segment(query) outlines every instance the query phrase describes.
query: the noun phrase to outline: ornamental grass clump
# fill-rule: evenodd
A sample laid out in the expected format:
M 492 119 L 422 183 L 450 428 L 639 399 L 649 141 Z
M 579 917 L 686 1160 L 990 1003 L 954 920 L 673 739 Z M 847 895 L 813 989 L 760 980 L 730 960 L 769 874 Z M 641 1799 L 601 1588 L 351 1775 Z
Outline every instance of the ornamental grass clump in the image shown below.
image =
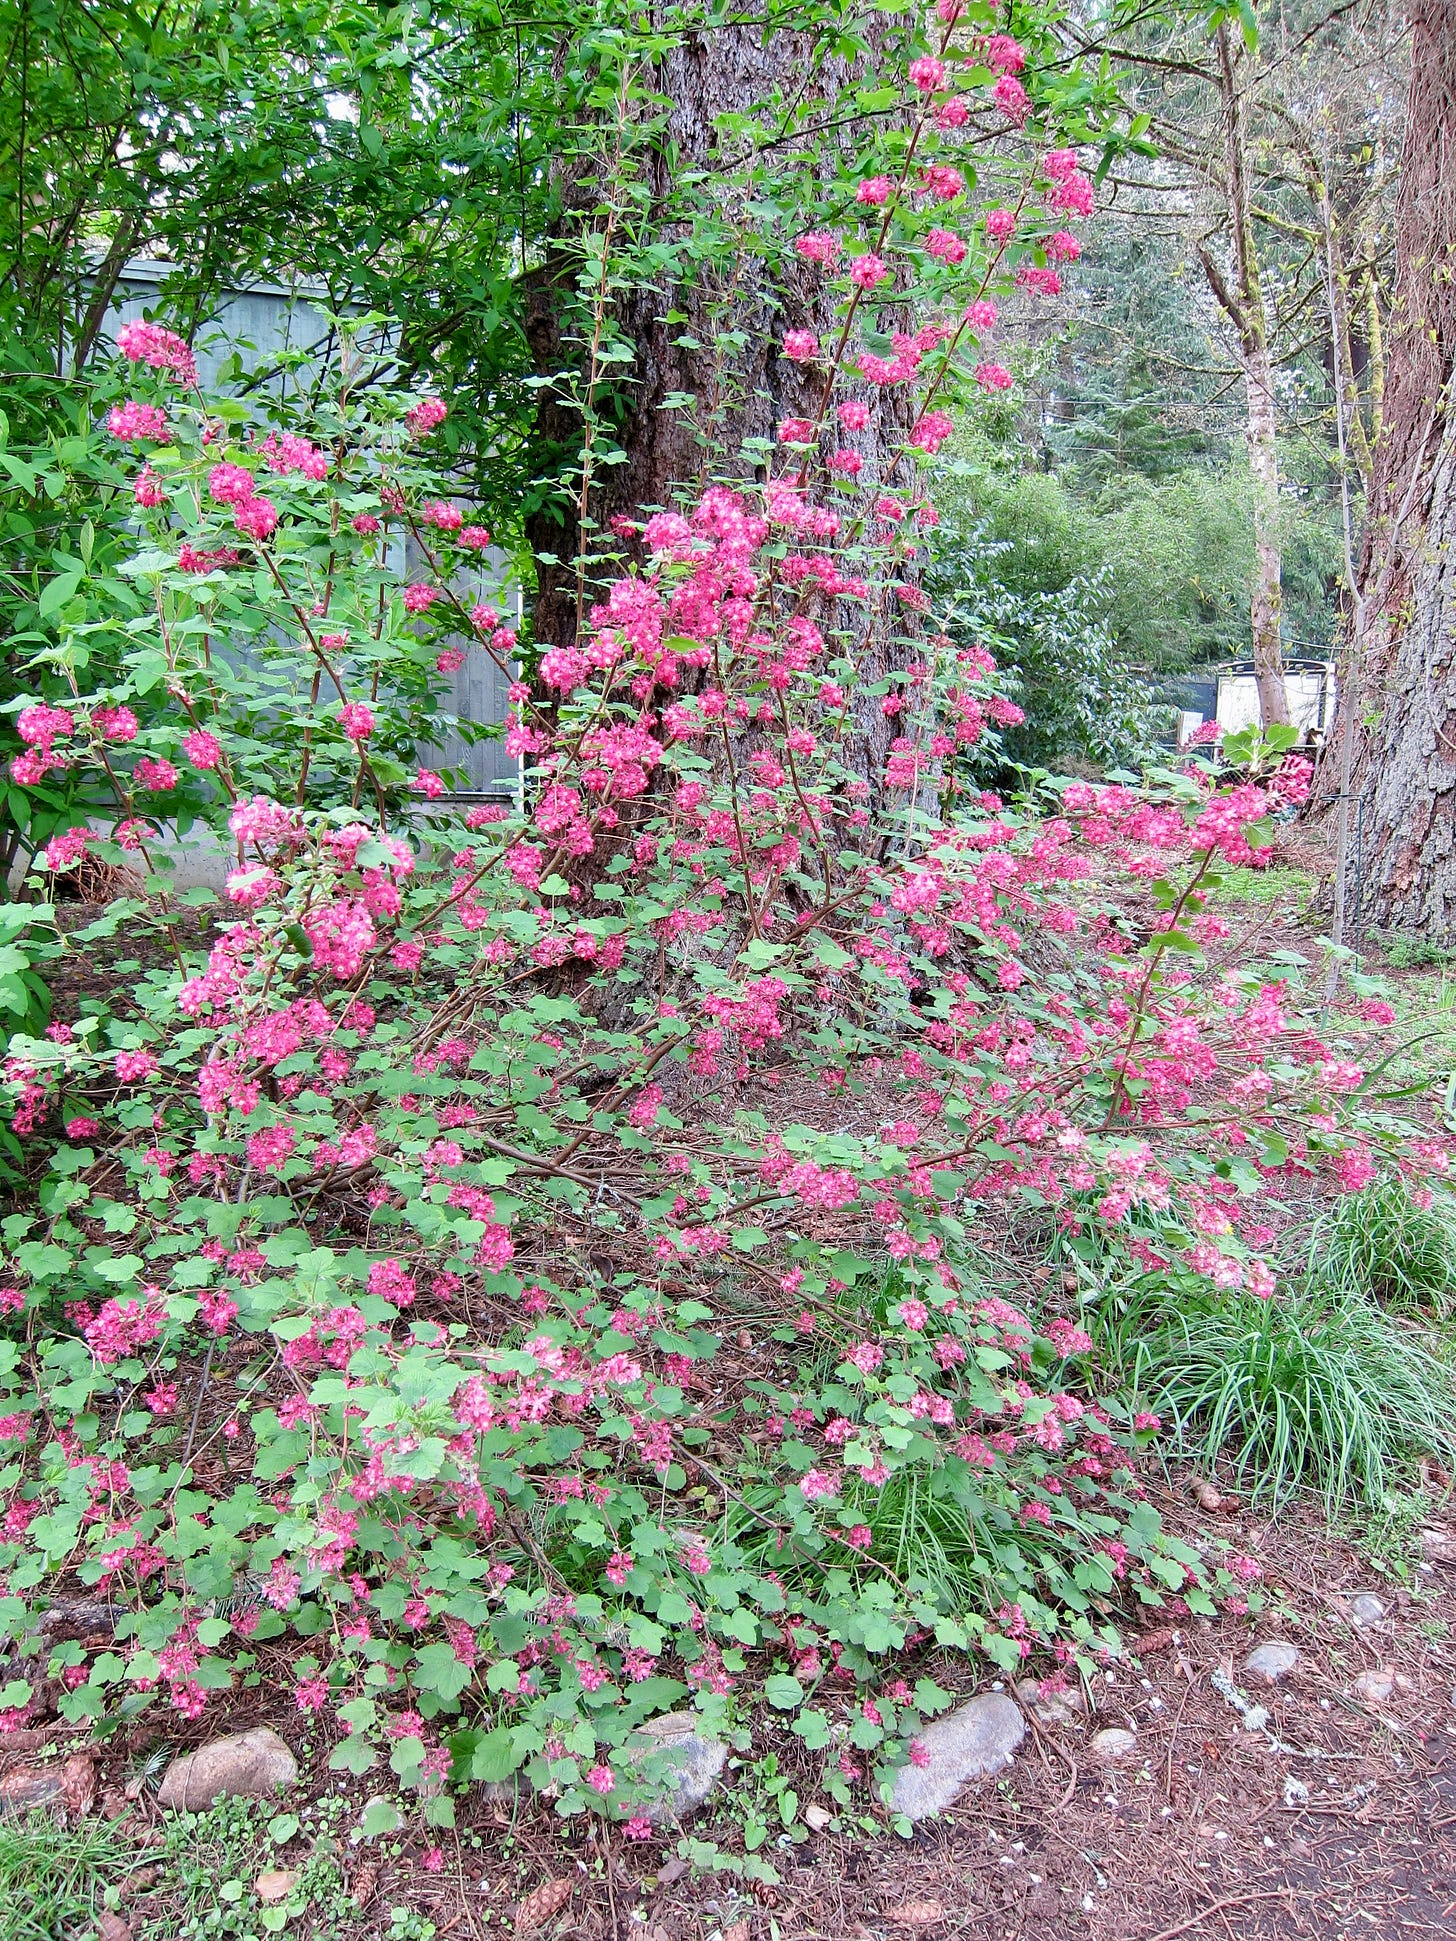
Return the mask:
M 1221 953 L 1220 884 L 1269 855 L 1272 809 L 1303 799 L 1309 771 L 1278 731 L 1234 746 L 1232 784 L 1197 756 L 1139 787 L 1072 782 L 1012 804 L 978 788 L 968 769 L 979 740 L 1019 717 L 987 650 L 952 644 L 916 578 L 942 417 L 1011 380 L 987 352 L 996 291 L 1077 252 L 1064 224 L 1093 203 L 1080 152 L 1051 135 L 1055 79 L 1003 87 L 949 0 L 885 131 L 885 167 L 834 224 L 767 239 L 835 310 L 835 341 L 784 347 L 816 372 L 817 409 L 786 426 L 761 480 L 700 483 L 593 542 L 574 636 L 530 643 L 502 625 L 481 566 L 487 535 L 437 454 L 449 401 L 337 376 L 308 419 L 273 428 L 199 389 L 179 339 L 132 333 L 114 435 L 134 455 L 137 612 L 68 623 L 18 715 L 17 789 L 86 778 L 111 808 L 52 836 L 38 867 L 52 878 L 91 854 L 145 873 L 148 888 L 80 935 L 144 937 L 155 962 L 9 1048 L 17 1208 L 0 1228 L 0 1620 L 15 1648 L 3 1722 L 59 1711 L 105 1735 L 148 1710 L 210 1724 L 239 1683 L 314 1721 L 335 1771 L 389 1767 L 435 1825 L 452 1816 L 449 1785 L 522 1773 L 565 1813 L 602 1812 L 643 1833 L 633 1732 L 687 1697 L 724 1730 L 762 1693 L 826 1752 L 853 1707 L 853 1745 L 827 1775 L 845 1797 L 885 1785 L 945 1696 L 915 1665 L 937 1643 L 1007 1671 L 1037 1652 L 1090 1664 L 1115 1647 L 1119 1603 L 1208 1611 L 1229 1586 L 1158 1524 L 1137 1474 L 1157 1413 L 1094 1397 L 1077 1377 L 1087 1338 L 1066 1321 L 1037 1326 L 967 1269 L 984 1215 L 1027 1212 L 1121 1270 L 1181 1271 L 1232 1313 L 1275 1289 L 1259 1195 L 1293 1176 L 1356 1194 L 1385 1168 L 1424 1178 L 1447 1168 L 1446 1143 L 1370 1102 L 1363 1046 L 1386 1014 L 1354 1002 L 1323 1021 L 1319 995 Z M 461 808 L 416 757 L 461 655 L 488 655 L 511 684 L 505 747 L 524 767 L 523 801 Z M 1020 129 L 1018 195 L 978 209 L 955 144 L 967 119 L 957 81 Z M 161 837 L 192 817 L 233 852 L 222 899 L 168 889 Z M 40 1620 L 61 1594 L 117 1613 L 111 1640 L 46 1643 Z M 903 426 L 888 478 L 837 460 L 875 415 Z M 614 283 L 594 283 L 602 336 Z
M 1362 1293 L 1384 1308 L 1448 1318 L 1456 1304 L 1456 1211 L 1447 1190 L 1412 1185 L 1396 1175 L 1374 1182 L 1367 1191 L 1342 1198 L 1314 1227 L 1310 1248 L 1311 1273 L 1332 1286 Z
M 1129 1369 L 1136 1394 L 1165 1420 L 1171 1449 L 1198 1462 L 1254 1501 L 1279 1506 L 1300 1492 L 1317 1496 L 1331 1515 L 1362 1503 L 1379 1506 L 1387 1492 L 1413 1477 L 1421 1457 L 1432 1457 L 1448 1468 L 1456 1458 L 1456 1395 L 1451 1366 L 1425 1331 L 1388 1317 L 1351 1288 L 1316 1281 L 1265 1303 L 1246 1298 L 1169 1301 L 1150 1314 L 1132 1344 Z

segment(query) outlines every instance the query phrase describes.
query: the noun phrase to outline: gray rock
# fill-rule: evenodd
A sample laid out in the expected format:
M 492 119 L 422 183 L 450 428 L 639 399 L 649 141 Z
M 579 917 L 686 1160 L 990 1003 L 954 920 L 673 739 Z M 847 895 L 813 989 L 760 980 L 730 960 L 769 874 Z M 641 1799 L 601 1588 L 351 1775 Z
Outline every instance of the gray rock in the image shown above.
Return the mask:
M 1271 1684 L 1277 1684 L 1290 1673 L 1299 1662 L 1300 1654 L 1294 1643 L 1283 1640 L 1271 1640 L 1255 1648 L 1245 1659 L 1245 1670 Z
M 706 1802 L 727 1761 L 728 1749 L 723 1743 L 700 1732 L 698 1716 L 691 1712 L 673 1712 L 645 1720 L 627 1746 L 627 1758 L 634 1766 L 670 1753 L 671 1761 L 660 1761 L 669 1768 L 662 1776 L 662 1793 L 644 1808 L 653 1825 L 685 1820 Z
M 1395 1676 L 1393 1672 L 1383 1669 L 1364 1671 L 1355 1681 L 1353 1688 L 1354 1695 L 1366 1703 L 1382 1704 L 1389 1700 L 1395 1688 Z
M 213 1741 L 171 1762 L 158 1790 L 158 1803 L 198 1812 L 224 1797 L 267 1797 L 280 1788 L 292 1787 L 298 1779 L 297 1762 L 283 1739 L 270 1728 L 260 1727 Z
M 1108 1727 L 1097 1732 L 1089 1742 L 1089 1749 L 1095 1759 L 1106 1765 L 1118 1765 L 1126 1763 L 1137 1755 L 1138 1740 L 1136 1732 L 1124 1728 Z
M 1367 1628 L 1382 1625 L 1386 1616 L 1386 1605 L 1377 1595 L 1368 1592 L 1359 1594 L 1352 1600 L 1350 1607 L 1351 1622 L 1358 1627 Z
M 998 1773 L 1009 1765 L 1027 1730 L 1021 1709 L 1005 1694 L 988 1694 L 976 1697 L 946 1717 L 932 1722 L 920 1736 L 930 1761 L 924 1766 L 909 1765 L 898 1771 L 890 1803 L 892 1811 L 915 1821 L 946 1809 L 969 1782 Z

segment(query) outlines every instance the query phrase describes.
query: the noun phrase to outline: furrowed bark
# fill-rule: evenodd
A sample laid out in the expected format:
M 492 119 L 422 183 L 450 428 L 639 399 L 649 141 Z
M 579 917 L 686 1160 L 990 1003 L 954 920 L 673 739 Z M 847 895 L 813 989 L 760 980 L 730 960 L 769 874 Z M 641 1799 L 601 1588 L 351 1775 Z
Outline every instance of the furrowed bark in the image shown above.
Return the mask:
M 1356 712 L 1352 771 L 1367 803 L 1363 905 L 1376 929 L 1446 936 L 1456 929 L 1456 416 L 1452 410 L 1452 375 L 1456 354 L 1456 13 L 1442 0 L 1421 0 L 1412 10 L 1412 78 L 1397 208 L 1396 300 L 1360 579 L 1369 618 L 1364 695 Z

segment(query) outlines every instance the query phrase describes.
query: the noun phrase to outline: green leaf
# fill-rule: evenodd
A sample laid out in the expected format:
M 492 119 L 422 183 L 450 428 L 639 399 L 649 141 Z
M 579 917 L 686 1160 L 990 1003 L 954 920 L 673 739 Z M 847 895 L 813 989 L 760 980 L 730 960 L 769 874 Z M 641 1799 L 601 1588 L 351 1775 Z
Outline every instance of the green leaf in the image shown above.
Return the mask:
M 37 610 L 40 618 L 44 621 L 55 616 L 74 598 L 84 577 L 84 568 L 58 574 L 48 582 L 42 590 L 38 603 Z
M 779 1710 L 790 1711 L 801 1704 L 805 1695 L 803 1686 L 797 1678 L 785 1673 L 776 1673 L 766 1679 L 764 1685 L 764 1695 L 770 1705 Z
M 791 1729 L 804 1743 L 807 1749 L 812 1751 L 823 1750 L 832 1743 L 832 1733 L 829 1718 L 819 1708 L 809 1708 L 802 1712 L 793 1722 Z
M 402 1816 L 391 1800 L 383 1798 L 376 1798 L 370 1802 L 360 1822 L 360 1831 L 365 1839 L 371 1840 L 400 1830 L 404 1823 Z
M 363 1733 L 356 1732 L 351 1734 L 336 1745 L 329 1757 L 328 1766 L 330 1770 L 347 1772 L 360 1777 L 378 1763 L 378 1752 Z
M 516 1746 L 512 1732 L 504 1728 L 487 1733 L 475 1748 L 471 1761 L 471 1778 L 488 1783 L 499 1783 L 508 1778 L 523 1762 L 524 1755 Z

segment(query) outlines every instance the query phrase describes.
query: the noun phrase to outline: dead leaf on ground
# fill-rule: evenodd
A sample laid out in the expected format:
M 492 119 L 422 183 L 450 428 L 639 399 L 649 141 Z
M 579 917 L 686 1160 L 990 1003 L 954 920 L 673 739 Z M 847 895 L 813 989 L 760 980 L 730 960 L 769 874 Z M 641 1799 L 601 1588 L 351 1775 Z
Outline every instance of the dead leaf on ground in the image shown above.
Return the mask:
M 255 1882 L 255 1890 L 260 1900 L 266 1905 L 274 1905 L 285 1901 L 291 1893 L 299 1878 L 298 1870 L 293 1869 L 269 1870 L 260 1873 Z
M 98 1919 L 98 1931 L 99 1941 L 132 1941 L 132 1934 L 128 1923 L 118 1914 L 107 1911 L 101 1914 Z
M 930 1900 L 907 1901 L 896 1909 L 886 1911 L 883 1918 L 892 1925 L 909 1930 L 928 1928 L 941 1924 L 945 1917 L 945 1910 L 941 1902 Z
M 739 1920 L 730 1925 L 724 1932 L 722 1941 L 749 1941 L 750 1933 L 749 1923 L 745 1920 Z
M 543 1883 L 524 1898 L 517 1909 L 515 1924 L 517 1934 L 528 1934 L 542 1926 L 564 1907 L 571 1898 L 575 1883 L 567 1876 Z
M 670 1886 L 685 1876 L 689 1870 L 688 1863 L 674 1855 L 663 1863 L 657 1872 L 656 1879 L 658 1888 Z

